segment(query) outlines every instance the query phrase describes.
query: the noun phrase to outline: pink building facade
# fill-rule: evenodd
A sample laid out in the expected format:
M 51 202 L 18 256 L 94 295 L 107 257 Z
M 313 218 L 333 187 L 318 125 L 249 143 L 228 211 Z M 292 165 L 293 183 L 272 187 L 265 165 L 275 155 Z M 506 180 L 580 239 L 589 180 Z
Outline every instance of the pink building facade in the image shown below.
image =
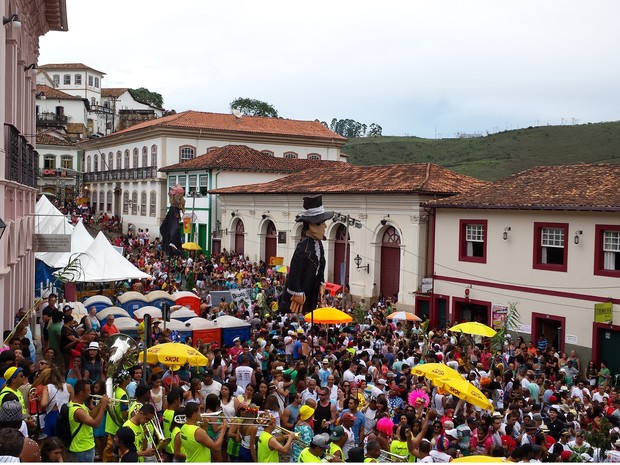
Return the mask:
M 0 49 L 0 119 L 3 123 L 3 135 L 0 139 L 0 219 L 7 225 L 0 242 L 0 305 L 2 305 L 0 327 L 2 331 L 12 328 L 15 313 L 19 307 L 29 308 L 34 303 L 34 254 L 32 244 L 35 222 L 34 212 L 36 200 L 38 167 L 35 148 L 36 120 L 35 102 L 36 96 L 36 66 L 39 55 L 39 38 L 49 31 L 67 31 L 66 0 L 0 0 L 4 23 L 0 32 L 3 45 Z

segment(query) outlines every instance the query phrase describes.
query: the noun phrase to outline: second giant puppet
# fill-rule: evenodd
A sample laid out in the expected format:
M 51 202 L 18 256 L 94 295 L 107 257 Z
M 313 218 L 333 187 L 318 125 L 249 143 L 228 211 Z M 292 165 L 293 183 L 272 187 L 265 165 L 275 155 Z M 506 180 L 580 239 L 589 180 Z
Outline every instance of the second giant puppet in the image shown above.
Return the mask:
M 284 313 L 309 313 L 315 309 L 324 292 L 325 276 L 325 255 L 322 242 L 326 228 L 326 221 L 332 219 L 334 215 L 334 211 L 325 211 L 322 202 L 322 195 L 312 197 L 303 197 L 303 209 L 296 222 L 303 222 L 302 238 L 297 245 L 290 264 L 290 269 L 286 282 L 286 288 L 280 297 L 279 310 Z

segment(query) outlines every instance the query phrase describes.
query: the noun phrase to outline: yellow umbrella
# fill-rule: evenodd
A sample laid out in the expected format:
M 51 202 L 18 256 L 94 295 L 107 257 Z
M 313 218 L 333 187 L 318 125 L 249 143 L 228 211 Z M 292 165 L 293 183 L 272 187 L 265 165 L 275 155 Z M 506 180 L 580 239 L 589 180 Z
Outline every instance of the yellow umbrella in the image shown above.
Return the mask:
M 281 273 L 288 273 L 288 267 L 284 265 L 279 265 L 275 270 L 276 272 Z
M 452 463 L 456 462 L 469 463 L 476 462 L 474 463 L 487 462 L 503 462 L 506 460 L 502 457 L 495 457 L 483 455 L 472 455 L 470 456 L 466 456 L 457 458 L 452 460 Z
M 462 379 L 461 375 L 455 370 L 451 368 L 444 364 L 438 363 L 426 363 L 428 364 L 417 365 L 411 369 L 412 374 L 419 376 L 423 376 L 427 378 L 432 381 L 436 379 L 443 378 L 458 378 Z
M 186 250 L 193 251 L 201 251 L 202 249 L 200 245 L 194 242 L 187 242 L 182 244 L 182 248 Z
M 312 322 L 312 321 L 316 324 L 335 324 L 348 323 L 353 321 L 353 318 L 349 315 L 338 309 L 331 307 L 326 307 L 322 308 L 319 308 L 310 313 L 306 314 L 304 318 L 306 322 Z
M 181 366 L 187 363 L 193 366 L 206 366 L 209 360 L 201 353 L 188 345 L 180 343 L 165 343 L 153 346 L 147 350 L 147 362 L 152 364 L 161 363 L 167 366 Z
M 448 393 L 453 395 L 479 408 L 490 410 L 494 410 L 492 403 L 480 390 L 468 381 L 459 376 L 458 378 L 453 377 L 439 378 L 432 380 L 433 385 L 441 388 Z
M 453 332 L 459 332 L 473 335 L 477 335 L 487 337 L 491 337 L 495 336 L 496 332 L 493 328 L 478 322 L 466 322 L 451 327 L 449 330 Z

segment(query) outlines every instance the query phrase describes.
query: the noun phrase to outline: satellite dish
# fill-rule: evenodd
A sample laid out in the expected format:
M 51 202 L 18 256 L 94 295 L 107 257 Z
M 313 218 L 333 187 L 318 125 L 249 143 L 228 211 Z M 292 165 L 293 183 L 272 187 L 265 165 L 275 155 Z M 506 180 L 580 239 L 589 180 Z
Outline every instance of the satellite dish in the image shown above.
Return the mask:
M 243 116 L 242 112 L 237 109 L 233 109 L 232 112 L 233 115 L 237 118 L 241 118 Z

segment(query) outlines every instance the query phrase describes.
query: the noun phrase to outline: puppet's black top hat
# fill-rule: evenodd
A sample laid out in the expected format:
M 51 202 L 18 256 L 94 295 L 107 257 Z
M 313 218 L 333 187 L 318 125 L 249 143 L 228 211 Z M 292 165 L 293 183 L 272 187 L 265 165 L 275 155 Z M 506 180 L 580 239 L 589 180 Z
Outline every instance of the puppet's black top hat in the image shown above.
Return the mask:
M 313 197 L 303 197 L 303 208 L 301 214 L 296 217 L 296 222 L 306 222 L 315 224 L 319 224 L 333 218 L 335 213 L 332 211 L 325 211 L 322 201 L 322 196 L 320 195 Z

